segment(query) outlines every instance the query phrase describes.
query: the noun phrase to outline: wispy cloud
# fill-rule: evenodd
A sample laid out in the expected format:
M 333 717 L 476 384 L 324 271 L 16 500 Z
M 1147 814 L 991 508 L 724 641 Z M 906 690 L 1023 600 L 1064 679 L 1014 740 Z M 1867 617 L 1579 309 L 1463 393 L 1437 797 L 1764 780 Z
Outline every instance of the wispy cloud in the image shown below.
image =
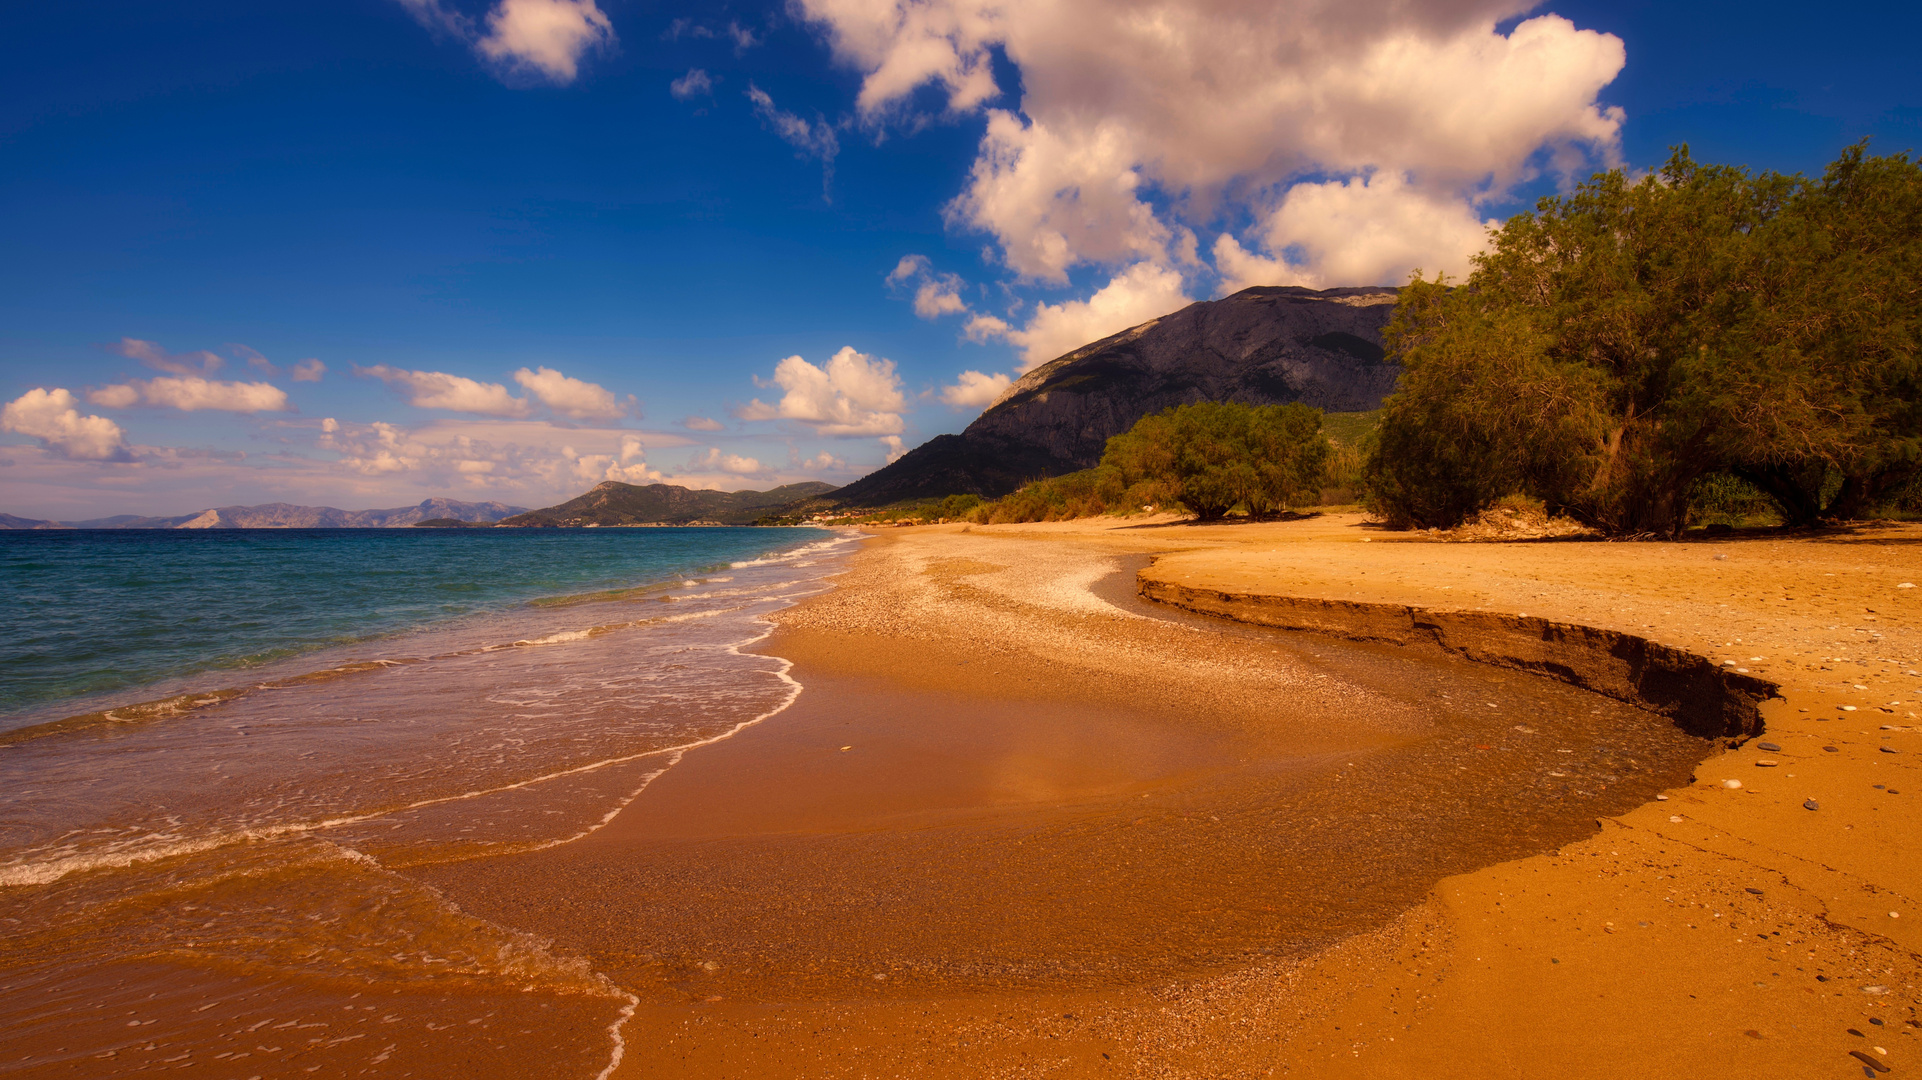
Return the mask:
M 670 94 L 677 99 L 685 101 L 696 97 L 711 95 L 715 81 L 705 70 L 698 68 L 690 68 L 686 74 L 670 83 Z
M 411 370 L 382 365 L 354 368 L 357 375 L 379 379 L 403 394 L 408 403 L 416 407 L 518 419 L 533 417 L 538 403 L 560 417 L 578 420 L 608 420 L 638 415 L 638 402 L 631 394 L 623 400 L 598 384 L 581 380 L 544 366 L 535 369 L 521 368 L 514 373 L 513 380 L 527 392 L 517 398 L 505 385 L 442 372 Z
M 150 368 L 184 376 L 206 376 L 221 368 L 225 359 L 210 351 L 198 350 L 182 353 L 169 353 L 156 342 L 128 337 L 109 347 L 120 355 L 139 361 Z
M 812 122 L 778 107 L 770 96 L 751 83 L 746 94 L 763 123 L 779 137 L 794 147 L 802 158 L 818 158 L 823 164 L 823 199 L 830 202 L 834 163 L 840 147 L 833 125 L 819 116 Z
M 206 410 L 248 413 L 288 411 L 292 408 L 286 392 L 268 383 L 211 380 L 197 376 L 163 376 L 148 380 L 133 380 L 125 384 L 113 384 L 87 393 L 87 400 L 93 404 L 110 408 L 141 406 L 176 409 L 189 412 Z

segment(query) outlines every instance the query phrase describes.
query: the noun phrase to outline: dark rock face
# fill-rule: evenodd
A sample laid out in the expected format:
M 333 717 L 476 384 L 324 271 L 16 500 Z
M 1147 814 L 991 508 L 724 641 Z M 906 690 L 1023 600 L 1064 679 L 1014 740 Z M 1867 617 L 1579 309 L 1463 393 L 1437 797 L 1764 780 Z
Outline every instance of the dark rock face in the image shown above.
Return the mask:
M 840 490 L 837 503 L 867 506 L 965 492 L 996 498 L 1031 480 L 1097 465 L 1109 437 L 1127 431 L 1140 417 L 1177 405 L 1200 401 L 1232 401 L 1254 404 L 1301 402 L 1331 411 L 1363 411 L 1376 408 L 1393 387 L 1400 368 L 1386 361 L 1381 338 L 1399 294 L 1389 288 L 1353 288 L 1318 291 L 1291 287 L 1254 287 L 1219 300 L 1200 303 L 1071 352 L 1026 374 L 961 434 L 939 436 L 890 465 Z

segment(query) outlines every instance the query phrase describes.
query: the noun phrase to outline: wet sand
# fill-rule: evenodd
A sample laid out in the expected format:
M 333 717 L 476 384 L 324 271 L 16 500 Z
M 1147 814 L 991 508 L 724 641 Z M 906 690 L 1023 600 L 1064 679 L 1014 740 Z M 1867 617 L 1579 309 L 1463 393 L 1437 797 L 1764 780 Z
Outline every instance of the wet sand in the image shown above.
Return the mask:
M 790 659 L 805 692 L 785 714 L 683 759 L 603 831 L 561 849 L 412 870 L 476 916 L 548 938 L 641 998 L 619 1076 L 1254 1075 L 1311 1070 L 1374 1003 L 1355 997 L 1395 971 L 1409 942 L 1435 942 L 1432 896 L 1457 875 L 1582 843 L 1597 826 L 1689 781 L 1694 765 L 1717 747 L 1646 711 L 1549 680 L 1427 652 L 1165 618 L 1127 595 L 1141 551 L 1176 547 L 1177 530 L 1119 530 L 902 530 L 870 545 L 836 591 L 787 612 L 764 650 Z M 1402 977 L 1383 1007 L 1398 1017 L 1420 984 Z

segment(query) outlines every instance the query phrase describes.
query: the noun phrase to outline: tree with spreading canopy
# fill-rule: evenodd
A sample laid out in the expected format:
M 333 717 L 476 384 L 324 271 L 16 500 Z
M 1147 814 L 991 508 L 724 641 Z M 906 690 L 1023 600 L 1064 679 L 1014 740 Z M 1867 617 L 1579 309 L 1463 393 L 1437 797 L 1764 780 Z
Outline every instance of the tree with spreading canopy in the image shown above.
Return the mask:
M 1905 155 L 1870 158 L 1860 144 L 1847 150 L 1819 181 L 1696 163 L 1680 147 L 1659 174 L 1631 183 L 1623 170 L 1608 171 L 1504 224 L 1461 286 L 1414 276 L 1386 333 L 1390 355 L 1404 367 L 1397 391 L 1384 404 L 1379 440 L 1366 468 L 1371 503 L 1397 525 L 1457 525 L 1511 492 L 1527 494 L 1608 534 L 1675 534 L 1687 525 L 1694 490 L 1707 478 L 1733 475 L 1767 492 L 1792 524 L 1859 515 L 1914 482 L 1922 463 L 1917 337 L 1922 334 L 1922 170 Z

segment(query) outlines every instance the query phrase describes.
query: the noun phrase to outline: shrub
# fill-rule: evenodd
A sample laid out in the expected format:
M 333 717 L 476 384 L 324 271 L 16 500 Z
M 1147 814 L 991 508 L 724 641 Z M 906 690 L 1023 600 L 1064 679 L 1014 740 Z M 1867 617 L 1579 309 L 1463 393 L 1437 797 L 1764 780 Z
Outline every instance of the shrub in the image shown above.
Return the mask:
M 1108 513 L 1132 514 L 1144 507 L 1180 503 L 1204 520 L 1217 520 L 1239 504 L 1258 517 L 1318 495 L 1330 448 L 1320 431 L 1321 411 L 1297 404 L 1253 407 L 1234 403 L 1199 403 L 1181 406 L 1142 418 L 1127 432 L 1111 438 L 1097 468 L 1033 482 L 977 512 L 978 519 L 989 523 L 1057 520 Z

